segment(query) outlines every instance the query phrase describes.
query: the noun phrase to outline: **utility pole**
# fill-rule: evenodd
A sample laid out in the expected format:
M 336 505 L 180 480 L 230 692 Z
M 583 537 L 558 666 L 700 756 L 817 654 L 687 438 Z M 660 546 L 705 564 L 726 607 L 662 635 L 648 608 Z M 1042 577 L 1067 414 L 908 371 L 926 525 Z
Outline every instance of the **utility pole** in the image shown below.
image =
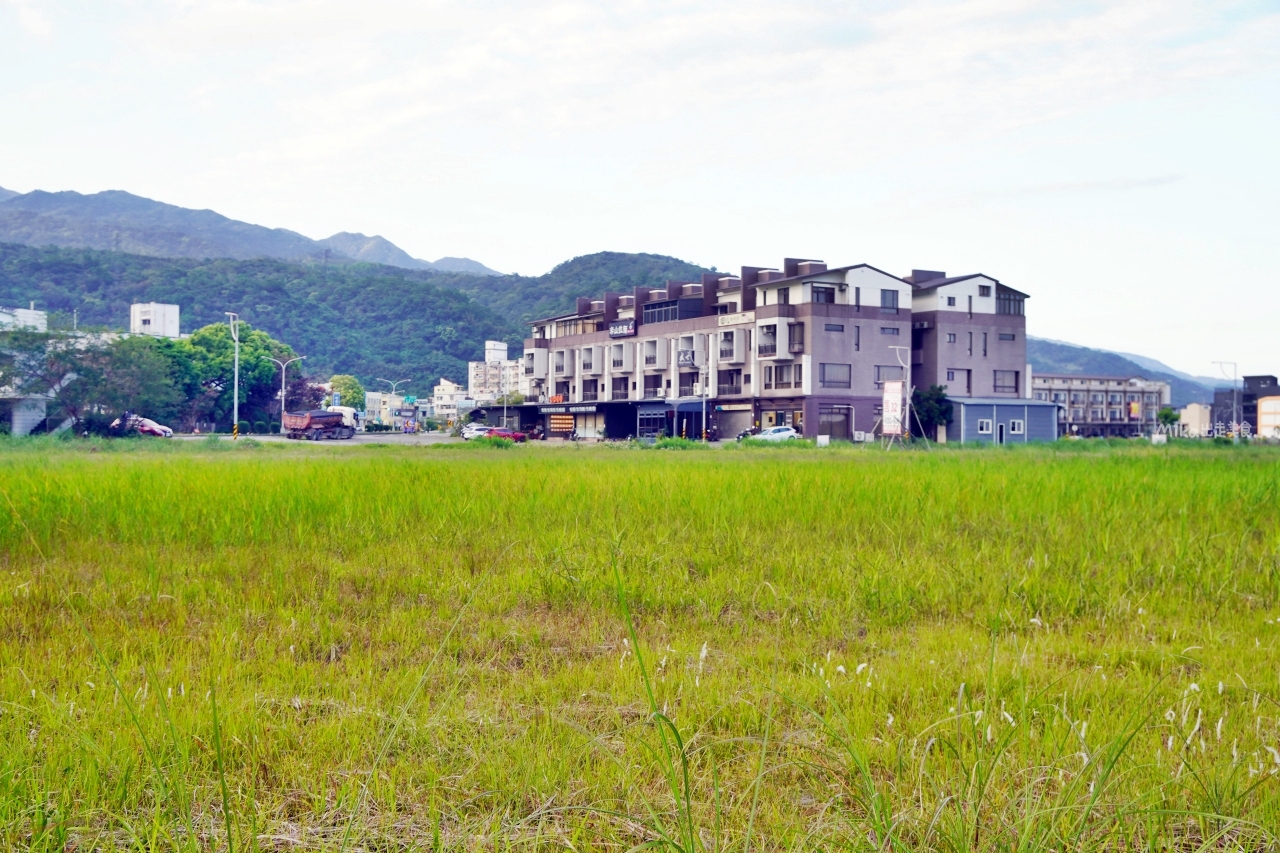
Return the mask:
M 270 360 L 280 365 L 282 371 L 281 390 L 280 398 L 281 400 L 281 410 L 280 433 L 282 435 L 287 433 L 283 420 L 286 410 L 285 399 L 286 401 L 286 370 L 288 365 L 296 361 L 302 360 L 306 358 L 304 355 L 283 361 L 269 357 Z
M 1213 363 L 1219 366 L 1221 372 L 1225 378 L 1230 378 L 1232 385 L 1232 429 L 1233 443 L 1239 443 L 1239 413 L 1238 390 L 1238 381 L 1237 377 L 1238 369 L 1237 363 L 1232 361 L 1214 361 Z M 1232 368 L 1232 377 L 1226 377 L 1225 366 L 1230 364 Z
M 233 440 L 238 439 L 239 420 L 238 415 L 239 380 L 239 336 L 238 329 L 239 321 L 238 314 L 231 312 L 225 312 L 229 318 L 229 323 L 234 344 L 234 370 L 233 393 L 233 423 L 232 434 Z

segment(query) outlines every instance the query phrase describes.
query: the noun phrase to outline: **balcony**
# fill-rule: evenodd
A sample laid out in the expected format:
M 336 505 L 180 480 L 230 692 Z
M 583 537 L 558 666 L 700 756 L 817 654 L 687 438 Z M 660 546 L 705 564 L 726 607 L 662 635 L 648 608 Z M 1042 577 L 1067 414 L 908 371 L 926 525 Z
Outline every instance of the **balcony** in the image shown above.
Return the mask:
M 689 397 L 698 396 L 695 391 L 695 386 L 691 385 L 683 386 L 683 385 L 679 387 L 679 397 Z
M 725 347 L 721 347 L 719 351 L 719 358 L 722 360 L 732 359 L 734 355 L 734 350 L 732 345 Z
M 644 364 L 647 366 L 655 366 L 657 362 L 657 355 L 646 355 L 644 358 Z
M 661 399 L 665 398 L 666 393 L 664 388 L 658 387 L 645 387 L 643 390 L 643 399 Z
M 794 341 L 789 344 L 788 349 L 789 353 L 795 354 L 804 353 L 804 341 Z
M 620 358 L 615 358 L 611 360 L 612 368 L 617 369 L 622 369 L 624 366 L 624 360 Z
M 742 394 L 742 386 L 738 384 L 736 385 L 718 385 L 717 390 L 718 396 L 736 396 Z
M 629 400 L 629 391 L 614 389 L 611 394 L 611 400 L 617 401 L 620 400 Z
M 598 392 L 593 391 L 589 392 L 585 391 L 582 394 L 582 402 L 594 402 L 598 400 L 599 396 Z
M 524 376 L 533 376 L 535 372 L 535 368 L 532 365 L 524 367 Z
M 568 402 L 568 396 L 564 394 L 555 394 L 548 397 L 548 402 L 553 404 L 558 403 L 564 403 Z
M 762 357 L 776 356 L 777 352 L 777 346 L 776 342 L 765 343 L 761 342 L 758 346 L 758 355 Z

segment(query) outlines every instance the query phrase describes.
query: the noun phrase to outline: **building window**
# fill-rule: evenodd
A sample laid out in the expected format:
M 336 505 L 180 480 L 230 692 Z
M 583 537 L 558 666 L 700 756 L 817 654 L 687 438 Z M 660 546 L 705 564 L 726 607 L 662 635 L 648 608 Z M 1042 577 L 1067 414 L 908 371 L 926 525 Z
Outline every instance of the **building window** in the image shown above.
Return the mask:
M 1109 395 L 1109 403 L 1114 405 L 1122 402 L 1122 395 L 1114 393 Z
M 860 294 L 861 288 L 856 286 L 854 289 L 854 304 L 856 312 L 860 312 L 861 304 Z
M 778 296 L 777 304 L 784 305 L 790 304 L 789 298 L 790 288 L 788 287 L 782 287 L 777 290 Z
M 814 285 L 812 288 L 812 301 L 815 303 L 824 303 L 833 304 L 835 301 L 835 288 L 818 286 Z
M 645 324 L 666 322 L 678 319 L 678 304 L 676 300 L 655 303 L 651 305 L 644 305 L 642 313 L 642 323 Z
M 831 332 L 844 333 L 844 324 L 827 323 L 824 327 L 825 331 Z
M 1002 341 L 1012 341 L 1016 340 L 1016 335 L 1012 333 L 999 333 L 998 338 Z
M 957 339 L 956 333 L 947 333 L 946 338 L 946 343 L 956 343 Z
M 773 367 L 768 365 L 764 366 L 763 387 L 766 390 L 771 390 L 773 387 Z
M 1014 435 L 1022 435 L 1025 431 L 1025 424 L 1023 420 L 1019 419 L 1012 419 L 1010 422 L 1010 433 Z
M 1025 297 L 1018 294 L 1003 292 L 997 294 L 997 314 L 1008 315 L 1023 315 Z
M 847 389 L 851 388 L 851 364 L 819 363 L 819 383 L 821 388 Z
M 1113 420 L 1117 420 L 1117 421 L 1122 419 L 1122 410 L 1118 409 L 1110 409 L 1110 419 Z
M 946 305 L 949 307 L 955 307 L 956 303 L 956 297 L 952 296 L 948 296 L 946 299 Z
M 978 419 L 978 434 L 992 434 L 992 420 L 988 419 Z
M 794 353 L 803 352 L 804 346 L 804 323 L 795 323 L 788 326 L 788 336 L 789 352 Z
M 994 373 L 994 391 L 998 393 L 1017 393 L 1018 389 L 1018 371 L 996 370 Z
M 897 313 L 899 304 L 899 294 L 897 290 L 891 289 L 881 289 L 881 310 L 887 313 Z
M 903 368 L 899 365 L 875 365 L 875 388 L 882 389 L 885 381 L 903 380 Z
M 758 342 L 758 356 L 772 356 L 777 354 L 776 323 L 759 327 Z
M 991 285 L 978 285 L 978 293 L 979 297 L 991 297 Z
M 799 364 L 794 365 L 793 376 L 794 387 L 797 389 L 802 389 L 803 369 L 803 365 Z
M 982 356 L 985 358 L 988 354 L 988 333 L 984 332 L 982 335 Z
M 779 364 L 774 369 L 774 385 L 775 389 L 789 389 L 792 385 L 792 375 L 793 371 L 791 365 Z
M 1035 399 L 1042 401 L 1047 401 L 1048 397 L 1047 392 L 1041 391 L 1036 391 L 1035 394 Z
M 947 381 L 955 381 L 955 370 L 946 370 L 946 377 Z
M 883 335 L 896 336 L 900 336 L 900 330 L 896 327 L 881 327 L 879 332 Z
M 1100 403 L 1104 402 L 1103 395 L 1101 394 L 1095 393 L 1091 395 L 1090 400 L 1091 403 Z
M 860 326 L 855 326 L 853 332 L 854 330 L 854 343 L 853 348 L 855 352 L 860 350 Z
M 1091 410 L 1091 418 L 1094 420 L 1102 420 L 1103 416 L 1103 410 L 1101 409 L 1095 408 Z

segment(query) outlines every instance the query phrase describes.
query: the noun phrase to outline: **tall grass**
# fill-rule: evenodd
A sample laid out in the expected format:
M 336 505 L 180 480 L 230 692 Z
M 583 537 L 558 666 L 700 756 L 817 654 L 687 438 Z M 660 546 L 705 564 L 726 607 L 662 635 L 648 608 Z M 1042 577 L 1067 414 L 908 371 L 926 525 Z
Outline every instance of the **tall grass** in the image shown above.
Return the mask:
M 650 843 L 682 850 L 929 850 L 1276 849 L 1279 750 L 1280 456 L 1265 449 L 1048 448 L 1013 451 L 627 454 L 592 448 L 461 454 L 415 449 L 181 449 L 81 452 L 50 443 L 0 453 L 0 846 L 10 849 L 266 849 L 615 849 Z

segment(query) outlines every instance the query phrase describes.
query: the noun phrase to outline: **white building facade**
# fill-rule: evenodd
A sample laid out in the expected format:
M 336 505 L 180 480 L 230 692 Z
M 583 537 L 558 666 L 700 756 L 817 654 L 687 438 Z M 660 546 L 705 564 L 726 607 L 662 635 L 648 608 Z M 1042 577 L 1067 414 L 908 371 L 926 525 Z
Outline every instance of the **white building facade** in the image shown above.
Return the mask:
M 522 375 L 520 360 L 508 358 L 508 345 L 500 341 L 485 341 L 485 361 L 472 361 L 468 363 L 468 380 L 467 395 L 479 403 L 497 401 L 501 396 L 519 393 Z
M 129 329 L 131 334 L 176 338 L 180 337 L 179 323 L 180 309 L 178 305 L 150 302 L 152 303 L 135 303 L 130 306 L 130 324 Z

